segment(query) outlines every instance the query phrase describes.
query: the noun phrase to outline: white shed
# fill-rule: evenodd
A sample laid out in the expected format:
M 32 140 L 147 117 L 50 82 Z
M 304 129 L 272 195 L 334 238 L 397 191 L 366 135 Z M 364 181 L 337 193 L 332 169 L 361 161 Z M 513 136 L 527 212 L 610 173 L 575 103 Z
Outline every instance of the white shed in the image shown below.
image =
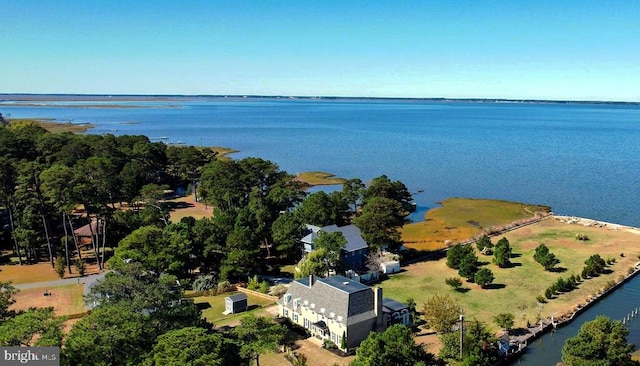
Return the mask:
M 381 270 L 384 274 L 387 274 L 396 273 L 400 271 L 400 265 L 399 261 L 388 261 L 380 264 Z

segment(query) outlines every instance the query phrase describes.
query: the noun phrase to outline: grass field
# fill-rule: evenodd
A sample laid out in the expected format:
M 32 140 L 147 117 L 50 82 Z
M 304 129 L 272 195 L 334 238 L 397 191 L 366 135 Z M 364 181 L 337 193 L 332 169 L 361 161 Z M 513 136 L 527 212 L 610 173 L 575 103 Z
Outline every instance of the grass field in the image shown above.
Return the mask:
M 0 281 L 11 281 L 13 285 L 20 284 L 38 282 L 42 282 L 58 280 L 58 276 L 49 263 L 40 263 L 36 264 L 19 266 L 18 264 L 4 265 L 0 266 Z
M 14 297 L 16 303 L 10 307 L 16 310 L 26 310 L 32 307 L 53 307 L 56 315 L 67 315 L 83 313 L 85 310 L 83 299 L 83 285 L 79 284 L 71 284 L 62 286 L 27 289 L 21 290 Z M 49 291 L 52 295 L 48 296 L 42 295 L 45 291 Z
M 272 316 L 264 308 L 276 303 L 272 300 L 267 299 L 249 294 L 247 294 L 250 311 L 236 314 L 224 315 L 225 307 L 225 297 L 238 293 L 236 292 L 212 296 L 207 296 L 195 297 L 194 302 L 202 309 L 202 317 L 213 323 L 217 326 L 230 325 L 234 325 L 238 323 L 240 319 L 250 313 L 251 313 L 257 316 Z
M 510 241 L 514 254 L 512 268 L 500 268 L 490 262 L 492 257 L 478 254 L 480 261 L 487 262 L 486 267 L 492 270 L 496 278 L 492 289 L 482 289 L 477 285 L 463 281 L 464 290 L 460 292 L 454 290 L 445 284 L 445 278 L 458 276 L 457 271 L 446 266 L 446 259 L 418 263 L 407 266 L 401 274 L 393 275 L 378 286 L 384 288 L 384 296 L 403 301 L 409 298 L 414 298 L 420 310 L 424 302 L 436 293 L 441 294 L 447 293 L 458 299 L 463 306 L 468 319 L 476 319 L 486 322 L 494 330 L 498 330 L 492 319 L 495 314 L 502 312 L 512 312 L 516 317 L 516 327 L 525 326 L 527 321 L 535 322 L 538 316 L 550 317 L 554 312 L 556 317 L 572 312 L 577 306 L 604 287 L 609 280 L 617 280 L 629 270 L 638 260 L 640 249 L 637 244 L 640 237 L 640 233 L 627 230 L 612 230 L 605 228 L 587 227 L 577 224 L 565 224 L 550 217 L 540 222 L 517 229 L 504 235 Z M 581 282 L 578 289 L 551 300 L 546 304 L 539 304 L 536 299 L 536 295 L 543 295 L 545 289 L 560 277 L 566 278 L 572 274 L 580 274 L 586 259 L 597 252 L 604 258 L 616 258 L 616 263 L 609 268 L 614 272 Z M 558 267 L 564 272 L 548 272 L 532 259 L 535 247 L 544 242 L 561 261 Z M 576 233 L 585 233 L 590 237 L 590 241 L 580 241 L 575 238 Z M 494 243 L 503 236 L 491 238 Z
M 460 198 L 450 198 L 442 202 L 442 207 L 429 210 L 425 216 L 425 221 L 406 225 L 402 229 L 401 234 L 406 247 L 421 250 L 435 250 L 445 248 L 447 240 L 453 243 L 464 241 L 471 238 L 492 227 L 509 224 L 521 220 L 533 217 L 536 212 L 548 212 L 550 207 L 495 200 Z
M 165 201 L 169 208 L 169 213 L 171 222 L 177 223 L 184 217 L 191 216 L 197 219 L 208 217 L 212 217 L 213 213 L 213 208 L 201 202 L 196 202 L 193 194 Z

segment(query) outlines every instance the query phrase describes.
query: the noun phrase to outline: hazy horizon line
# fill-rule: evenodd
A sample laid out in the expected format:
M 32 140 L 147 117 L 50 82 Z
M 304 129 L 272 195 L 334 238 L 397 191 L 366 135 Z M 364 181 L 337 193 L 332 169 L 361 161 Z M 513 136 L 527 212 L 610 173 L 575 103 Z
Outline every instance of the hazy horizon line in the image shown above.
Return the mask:
M 520 98 L 480 97 L 416 97 L 350 96 L 328 95 L 293 95 L 275 94 L 271 95 L 267 94 L 180 94 L 160 93 L 156 94 L 134 93 L 40 93 L 21 92 L 17 93 L 0 93 L 1 97 L 11 97 L 28 96 L 32 97 L 39 96 L 66 97 L 101 97 L 105 98 L 118 97 L 144 97 L 159 98 L 163 97 L 184 98 L 201 98 L 205 97 L 214 98 L 254 98 L 297 99 L 326 99 L 337 100 L 341 99 L 350 100 L 360 99 L 369 100 L 383 100 L 448 101 L 488 102 L 543 103 L 572 103 L 595 104 L 622 104 L 639 105 L 640 101 L 604 100 L 582 100 L 560 99 Z

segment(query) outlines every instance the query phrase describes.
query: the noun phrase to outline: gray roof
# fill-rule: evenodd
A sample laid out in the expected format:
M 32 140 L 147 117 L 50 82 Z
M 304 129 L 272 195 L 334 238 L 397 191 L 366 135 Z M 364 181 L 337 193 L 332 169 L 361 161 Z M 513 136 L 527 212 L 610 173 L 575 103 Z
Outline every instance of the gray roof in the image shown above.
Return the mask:
M 400 311 L 404 309 L 408 309 L 407 305 L 392 299 L 388 298 L 384 298 L 383 301 L 383 311 L 391 312 Z
M 228 297 L 225 298 L 231 299 L 234 302 L 238 301 L 247 300 L 247 295 L 243 293 L 239 293 L 237 294 L 228 296 Z
M 327 278 L 315 278 L 312 286 L 309 286 L 309 278 L 300 279 L 292 282 L 287 293 L 291 295 L 291 300 L 284 305 L 285 296 L 278 301 L 292 311 L 298 310 L 293 308 L 294 300 L 298 299 L 299 305 L 313 308 L 315 312 L 321 313 L 324 308 L 323 315 L 329 319 L 332 312 L 334 315 L 333 319 L 336 320 L 341 317 L 342 323 L 348 325 L 371 319 L 375 317 L 374 306 L 374 294 L 371 288 L 342 276 L 335 276 Z
M 305 243 L 312 244 L 314 239 L 317 238 L 319 230 L 329 233 L 336 232 L 341 232 L 348 243 L 341 249 L 347 252 L 351 252 L 369 247 L 363 238 L 360 229 L 354 225 L 350 225 L 339 227 L 336 225 L 332 225 L 321 227 L 307 224 L 307 229 L 311 230 L 311 233 L 310 233 L 300 240 Z

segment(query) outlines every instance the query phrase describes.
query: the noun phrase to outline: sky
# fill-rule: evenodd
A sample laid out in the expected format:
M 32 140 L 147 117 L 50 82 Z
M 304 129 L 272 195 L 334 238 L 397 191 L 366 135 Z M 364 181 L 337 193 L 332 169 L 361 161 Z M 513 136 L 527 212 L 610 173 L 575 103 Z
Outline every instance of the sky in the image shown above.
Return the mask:
M 545 99 L 564 100 L 640 101 L 640 1 L 361 1 L 357 0 L 337 1 L 260 1 L 70 0 L 3 0 L 0 4 L 0 93 L 149 94 L 272 95 L 303 96 Z

